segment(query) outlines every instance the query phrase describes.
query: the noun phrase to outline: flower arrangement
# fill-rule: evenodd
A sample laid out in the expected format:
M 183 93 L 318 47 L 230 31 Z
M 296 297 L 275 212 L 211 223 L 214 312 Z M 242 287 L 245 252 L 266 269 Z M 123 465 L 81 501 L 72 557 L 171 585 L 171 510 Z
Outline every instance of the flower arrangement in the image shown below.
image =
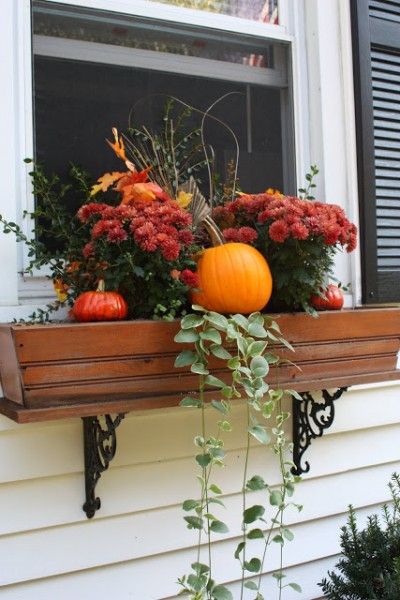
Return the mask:
M 163 136 L 152 135 L 146 128 L 131 130 L 131 137 L 120 136 L 117 130 L 113 129 L 114 140 L 108 142 L 114 152 L 125 164 L 125 170 L 105 173 L 91 186 L 89 176 L 76 167 L 71 168 L 70 181 L 67 185 L 56 176 L 47 177 L 42 167 L 37 164 L 30 173 L 37 205 L 34 211 L 29 214 L 35 224 L 34 235 L 30 239 L 18 225 L 0 217 L 4 233 L 14 233 L 19 241 L 25 242 L 29 249 L 30 263 L 25 271 L 30 274 L 44 265 L 49 266 L 57 298 L 44 310 L 34 311 L 31 321 L 46 321 L 62 305 L 72 306 L 79 294 L 95 290 L 102 281 L 106 291 L 118 291 L 128 303 L 128 318 L 161 318 L 170 320 L 185 313 L 189 304 L 188 290 L 198 284 L 194 257 L 199 248 L 195 243 L 191 213 L 186 209 L 193 196 L 180 187 L 200 168 L 204 161 L 198 141 L 199 132 L 175 129 L 173 119 L 168 117 Z M 81 206 L 73 216 L 67 207 L 71 198 Z M 166 114 L 170 116 L 171 105 L 168 105 Z M 180 123 L 189 114 L 180 115 Z M 174 153 L 168 150 L 173 145 Z
M 356 227 L 347 219 L 343 210 L 338 206 L 296 197 L 286 196 L 274 190 L 267 190 L 266 194 L 242 195 L 238 198 L 214 209 L 213 217 L 222 229 L 226 240 L 243 242 L 254 245 L 267 259 L 273 275 L 274 289 L 270 306 L 272 310 L 304 310 L 312 313 L 313 309 L 310 303 L 311 295 L 324 294 L 326 276 L 333 274 L 333 258 L 337 250 L 343 249 L 350 253 L 356 247 L 357 233 Z
M 341 248 L 351 252 L 356 246 L 356 229 L 339 206 L 312 201 L 313 176 L 319 171 L 314 166 L 306 178 L 309 186 L 301 190 L 303 198 L 286 196 L 270 188 L 265 193 L 249 195 L 240 191 L 237 175 L 237 160 L 229 166 L 227 181 L 213 175 L 213 153 L 207 151 L 204 140 L 204 119 L 208 116 L 225 125 L 208 114 L 215 103 L 203 115 L 201 128 L 190 131 L 183 125 L 192 108 L 183 103 L 184 109 L 177 117 L 173 114 L 174 102 L 169 100 L 166 106 L 163 131 L 154 133 L 145 127 L 129 129 L 128 135 L 121 136 L 115 128 L 109 145 L 125 166 L 124 170 L 105 173 L 91 186 L 86 175 L 74 166 L 71 173 L 73 183 L 65 186 L 57 177 L 47 178 L 39 165 L 31 173 L 37 208 L 29 214 L 35 223 L 34 236 L 30 240 L 17 225 L 0 218 L 5 233 L 12 232 L 28 245 L 30 262 L 25 272 L 31 273 L 37 267 L 48 264 L 58 300 L 32 316 L 34 320 L 48 320 L 49 314 L 63 304 L 72 305 L 81 293 L 94 290 L 104 281 L 105 290 L 119 292 L 128 303 L 128 318 L 175 318 L 185 314 L 189 305 L 189 291 L 199 289 L 202 294 L 211 280 L 212 288 L 207 294 L 226 289 L 228 274 L 220 259 L 212 269 L 213 277 L 198 277 L 209 246 L 223 245 L 227 242 L 251 245 L 268 261 L 265 272 L 272 271 L 273 291 L 268 311 L 303 310 L 315 314 L 310 298 L 325 294 L 327 276 L 332 274 L 334 253 Z M 209 175 L 209 203 L 200 192 L 202 172 Z M 72 194 L 81 207 L 72 216 L 64 201 Z M 270 297 L 270 291 L 259 301 L 247 311 L 262 310 Z M 241 289 L 249 291 L 251 276 L 249 266 Z M 234 271 L 231 283 L 235 281 L 240 260 L 231 261 Z M 241 304 L 234 312 L 246 312 L 247 306 Z M 221 310 L 214 300 L 210 310 Z

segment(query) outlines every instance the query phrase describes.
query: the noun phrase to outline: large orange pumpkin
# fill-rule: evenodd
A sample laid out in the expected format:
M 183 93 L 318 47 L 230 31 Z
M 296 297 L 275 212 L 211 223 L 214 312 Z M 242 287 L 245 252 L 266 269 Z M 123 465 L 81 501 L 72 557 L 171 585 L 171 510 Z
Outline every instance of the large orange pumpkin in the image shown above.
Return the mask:
M 72 309 L 72 313 L 76 320 L 82 322 L 120 320 L 126 318 L 128 311 L 128 306 L 125 300 L 119 293 L 111 291 L 104 291 L 104 282 L 100 280 L 98 290 L 85 292 L 79 295 L 74 304 Z
M 197 263 L 197 271 L 200 283 L 199 291 L 192 294 L 193 303 L 200 305 L 207 309 L 222 313 L 242 313 L 246 314 L 260 310 L 267 304 L 272 292 L 272 277 L 267 261 L 254 247 L 243 243 L 232 242 L 216 246 L 205 250 L 200 256 Z

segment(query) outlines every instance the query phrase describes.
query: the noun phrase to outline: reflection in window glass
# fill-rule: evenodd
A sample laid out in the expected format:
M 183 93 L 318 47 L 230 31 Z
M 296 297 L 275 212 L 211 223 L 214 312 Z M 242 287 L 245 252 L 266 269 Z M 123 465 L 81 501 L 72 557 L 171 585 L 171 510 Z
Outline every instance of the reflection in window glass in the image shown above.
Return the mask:
M 39 1 L 34 3 L 33 24 L 34 35 L 50 38 L 59 38 L 150 51 L 175 54 L 221 61 L 255 67 L 274 68 L 272 44 L 243 41 L 239 43 L 230 35 L 218 35 L 208 32 L 193 32 L 183 28 L 179 30 L 169 27 L 156 25 L 145 20 L 101 12 L 97 12 L 94 16 L 92 11 L 75 7 L 64 8 L 57 4 L 49 6 L 47 2 Z
M 164 3 L 189 8 L 233 16 L 273 24 L 279 24 L 278 5 L 278 0 L 156 0 Z

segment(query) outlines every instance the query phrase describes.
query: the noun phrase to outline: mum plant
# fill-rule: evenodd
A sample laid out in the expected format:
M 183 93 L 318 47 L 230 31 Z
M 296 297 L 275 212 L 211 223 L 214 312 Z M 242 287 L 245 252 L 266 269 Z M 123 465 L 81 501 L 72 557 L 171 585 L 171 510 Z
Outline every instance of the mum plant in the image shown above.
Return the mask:
M 274 288 L 269 309 L 289 311 L 303 310 L 314 313 L 310 300 L 312 295 L 321 295 L 326 286 L 326 277 L 333 274 L 333 258 L 338 250 L 352 251 L 356 248 L 357 232 L 356 227 L 347 219 L 343 209 L 336 205 L 324 203 L 305 198 L 284 195 L 274 190 L 268 190 L 264 194 L 243 194 L 238 198 L 214 209 L 213 216 L 222 229 L 226 240 L 243 242 L 253 245 L 267 258 L 273 276 Z M 312 173 L 307 176 L 312 186 Z M 310 188 L 304 189 L 306 195 Z
M 63 304 L 71 306 L 81 293 L 96 289 L 99 282 L 104 282 L 106 291 L 119 291 L 128 303 L 130 318 L 160 318 L 171 319 L 185 313 L 188 305 L 188 290 L 196 284 L 194 256 L 197 250 L 194 238 L 191 213 L 186 208 L 192 197 L 180 187 L 201 168 L 204 160 L 198 140 L 200 131 L 186 131 L 182 123 L 189 114 L 187 109 L 175 125 L 168 103 L 164 133 L 155 135 L 144 127 L 130 130 L 131 136 L 121 136 L 113 129 L 114 140 L 107 141 L 126 169 L 103 174 L 92 187 L 87 175 L 76 167 L 72 167 L 69 182 L 63 182 L 56 176 L 48 177 L 39 164 L 30 172 L 37 208 L 23 216 L 30 216 L 34 224 L 33 237 L 25 234 L 22 228 L 0 216 L 4 233 L 12 233 L 28 246 L 29 263 L 24 273 L 31 274 L 46 265 L 50 271 L 58 299 L 32 315 L 32 320 L 44 321 Z M 71 198 L 81 206 L 75 215 L 68 208 Z

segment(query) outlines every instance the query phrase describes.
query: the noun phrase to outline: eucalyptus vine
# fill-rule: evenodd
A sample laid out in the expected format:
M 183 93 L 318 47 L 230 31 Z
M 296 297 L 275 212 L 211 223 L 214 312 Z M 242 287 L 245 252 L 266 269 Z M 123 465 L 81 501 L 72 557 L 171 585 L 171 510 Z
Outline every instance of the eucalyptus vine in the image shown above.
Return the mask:
M 175 367 L 190 367 L 191 372 L 198 375 L 198 391 L 181 399 L 181 406 L 196 408 L 201 412 L 201 430 L 194 440 L 197 451 L 195 460 L 202 473 L 198 477 L 200 488 L 199 497 L 187 499 L 183 503 L 187 528 L 197 530 L 197 556 L 190 573 L 178 579 L 182 594 L 193 600 L 233 600 L 232 594 L 226 586 L 217 584 L 213 578 L 212 533 L 224 534 L 229 531 L 225 522 L 214 514 L 214 507 L 224 506 L 221 498 L 223 491 L 214 480 L 214 468 L 224 464 L 224 434 L 233 428 L 229 419 L 232 399 L 246 399 L 246 446 L 242 488 L 241 538 L 233 554 L 240 564 L 240 600 L 244 598 L 245 588 L 252 593 L 251 600 L 265 600 L 260 587 L 268 548 L 272 544 L 279 544 L 280 567 L 274 574 L 278 587 L 278 599 L 282 597 L 282 590 L 288 586 L 297 591 L 302 591 L 297 583 L 285 583 L 285 575 L 282 571 L 284 544 L 295 537 L 284 521 L 285 510 L 291 505 L 301 511 L 301 506 L 294 504 L 291 500 L 298 478 L 291 473 L 293 462 L 287 457 L 292 448 L 283 426 L 291 415 L 282 406 L 285 395 L 301 399 L 296 391 L 270 387 L 267 381 L 271 365 L 278 367 L 283 361 L 273 347 L 277 345 L 294 350 L 282 335 L 278 324 L 272 318 L 256 313 L 248 315 L 236 314 L 228 317 L 193 305 L 195 312 L 182 318 L 181 329 L 175 337 L 176 342 L 190 344 L 190 349 L 181 351 L 175 362 Z M 262 475 L 249 473 L 249 455 L 254 440 L 276 455 L 281 476 L 280 485 L 270 485 Z M 214 434 L 210 434 L 206 429 L 205 411 L 211 408 L 222 414 Z M 251 504 L 248 497 L 253 492 L 261 492 L 264 504 Z M 224 371 L 223 379 L 211 374 L 215 365 Z M 272 517 L 267 517 L 267 511 L 272 509 Z

